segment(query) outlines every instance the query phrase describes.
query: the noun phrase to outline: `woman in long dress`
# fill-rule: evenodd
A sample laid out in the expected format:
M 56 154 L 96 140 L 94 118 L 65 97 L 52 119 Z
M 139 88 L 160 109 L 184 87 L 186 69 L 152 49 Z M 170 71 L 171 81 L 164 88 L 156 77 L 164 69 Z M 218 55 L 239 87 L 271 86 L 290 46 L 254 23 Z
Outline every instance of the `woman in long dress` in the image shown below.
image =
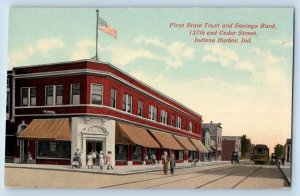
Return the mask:
M 168 157 L 167 152 L 164 152 L 164 156 L 163 154 L 162 159 L 163 166 L 164 174 L 167 175 L 168 169 L 169 158 Z
M 100 151 L 99 158 L 100 159 L 99 162 L 100 169 L 102 170 L 104 166 L 104 155 L 103 151 Z
M 93 169 L 93 157 L 91 153 L 90 152 L 87 156 L 87 163 L 88 169 Z

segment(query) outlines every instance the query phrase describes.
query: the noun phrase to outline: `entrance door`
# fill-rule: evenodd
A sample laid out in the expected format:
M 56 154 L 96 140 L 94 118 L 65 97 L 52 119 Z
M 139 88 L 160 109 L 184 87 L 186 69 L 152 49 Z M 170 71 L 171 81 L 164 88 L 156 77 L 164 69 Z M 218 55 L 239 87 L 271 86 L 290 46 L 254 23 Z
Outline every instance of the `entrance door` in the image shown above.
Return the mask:
M 28 155 L 28 140 L 20 140 L 20 162 L 23 163 L 27 163 Z
M 86 143 L 86 155 L 87 155 L 91 152 L 95 150 L 96 151 L 98 152 L 96 153 L 100 153 L 100 151 L 103 151 L 103 143 L 104 142 L 100 141 L 87 140 Z M 99 157 L 97 157 L 96 160 L 95 165 L 99 165 Z

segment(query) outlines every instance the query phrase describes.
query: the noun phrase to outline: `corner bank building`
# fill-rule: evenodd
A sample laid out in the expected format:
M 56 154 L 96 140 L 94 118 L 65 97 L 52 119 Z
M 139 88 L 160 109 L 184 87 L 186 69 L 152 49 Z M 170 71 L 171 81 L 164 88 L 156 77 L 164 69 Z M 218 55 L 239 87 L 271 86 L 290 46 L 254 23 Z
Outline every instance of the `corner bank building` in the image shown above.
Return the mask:
M 109 63 L 97 62 L 90 60 L 77 61 L 22 67 L 17 67 L 8 72 L 7 88 L 6 151 L 6 162 L 23 163 L 43 164 L 55 164 L 66 165 L 71 163 L 76 150 L 81 149 L 82 164 L 86 165 L 86 155 L 93 150 L 106 152 L 112 151 L 113 165 L 142 165 L 146 154 L 149 158 L 153 155 L 159 163 L 163 152 L 174 153 L 178 163 L 185 163 L 195 159 L 199 160 L 200 153 L 206 153 L 207 149 L 201 142 L 202 116 L 160 92 L 132 77 Z M 29 152 L 32 159 L 29 159 Z

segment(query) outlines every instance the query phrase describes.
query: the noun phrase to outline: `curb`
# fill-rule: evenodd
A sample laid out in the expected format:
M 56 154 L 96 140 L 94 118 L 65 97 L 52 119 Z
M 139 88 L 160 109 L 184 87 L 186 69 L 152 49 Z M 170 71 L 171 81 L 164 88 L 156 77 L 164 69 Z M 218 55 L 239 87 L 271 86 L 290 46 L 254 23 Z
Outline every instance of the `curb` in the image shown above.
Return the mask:
M 116 170 L 112 172 L 105 172 L 98 170 L 86 170 L 66 168 L 52 168 L 34 167 L 26 167 L 25 165 L 21 165 L 15 164 L 17 165 L 5 165 L 5 168 L 19 168 L 28 169 L 47 170 L 62 171 L 69 172 L 73 172 L 88 173 L 93 174 L 112 175 L 117 175 L 121 176 L 126 175 L 137 174 L 153 172 L 162 171 L 162 168 L 156 168 L 150 169 L 152 168 L 142 170 L 140 171 L 123 171 L 119 172 Z M 227 163 L 216 163 L 214 164 L 207 164 L 197 165 L 194 167 L 206 167 L 218 165 L 223 165 Z M 193 168 L 189 165 L 185 165 L 183 166 L 175 168 L 178 169 Z
M 290 181 L 286 175 L 283 171 L 281 167 L 277 164 L 277 166 L 283 175 L 285 179 L 289 186 L 291 185 Z

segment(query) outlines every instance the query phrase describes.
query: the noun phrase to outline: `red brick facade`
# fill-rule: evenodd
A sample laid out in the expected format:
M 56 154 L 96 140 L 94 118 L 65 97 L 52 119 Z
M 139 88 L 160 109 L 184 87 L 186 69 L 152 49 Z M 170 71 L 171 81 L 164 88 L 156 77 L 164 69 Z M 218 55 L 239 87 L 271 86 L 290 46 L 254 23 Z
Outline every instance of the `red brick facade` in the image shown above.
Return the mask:
M 87 116 L 85 115 L 105 117 L 120 121 L 124 121 L 144 127 L 178 134 L 197 139 L 201 139 L 202 121 L 202 117 L 198 114 L 179 103 L 156 90 L 130 76 L 117 68 L 109 64 L 92 62 L 87 61 L 70 62 L 36 66 L 14 68 L 14 70 L 8 72 L 10 95 L 9 119 L 7 121 L 7 127 L 6 134 L 15 135 L 14 140 L 16 140 L 18 126 L 24 120 L 25 124 L 29 124 L 34 118 L 55 117 Z M 53 85 L 63 85 L 63 98 L 62 105 L 46 105 L 46 92 L 45 87 Z M 36 87 L 36 104 L 32 106 L 21 106 L 21 87 Z M 98 105 L 91 104 L 91 84 L 101 84 L 103 88 L 102 93 L 102 104 Z M 80 103 L 75 105 L 71 105 L 71 84 L 80 84 Z M 123 111 L 123 95 L 126 94 L 132 96 L 132 113 Z M 149 120 L 149 105 L 157 106 L 157 121 Z M 19 156 L 19 147 L 16 141 L 14 146 L 6 146 L 6 150 L 13 151 L 14 156 Z M 111 107 L 111 89 L 117 90 L 116 103 L 116 108 Z M 166 125 L 160 122 L 161 110 L 168 111 L 168 117 Z M 138 101 L 143 101 L 143 115 L 138 117 Z M 178 116 L 182 119 L 181 128 L 176 128 L 176 122 Z M 193 122 L 193 130 L 189 133 L 189 123 Z M 34 142 L 28 146 L 30 150 L 34 151 Z M 172 114 L 175 122 L 171 125 Z M 53 114 L 48 114 L 44 111 L 51 111 Z M 132 153 L 130 148 L 128 154 Z M 12 106 L 15 102 L 15 107 Z M 44 161 L 38 160 L 42 163 Z
M 236 141 L 234 140 L 222 140 L 222 159 L 220 160 L 225 161 L 230 161 L 231 159 L 232 152 L 235 151 L 235 147 Z

